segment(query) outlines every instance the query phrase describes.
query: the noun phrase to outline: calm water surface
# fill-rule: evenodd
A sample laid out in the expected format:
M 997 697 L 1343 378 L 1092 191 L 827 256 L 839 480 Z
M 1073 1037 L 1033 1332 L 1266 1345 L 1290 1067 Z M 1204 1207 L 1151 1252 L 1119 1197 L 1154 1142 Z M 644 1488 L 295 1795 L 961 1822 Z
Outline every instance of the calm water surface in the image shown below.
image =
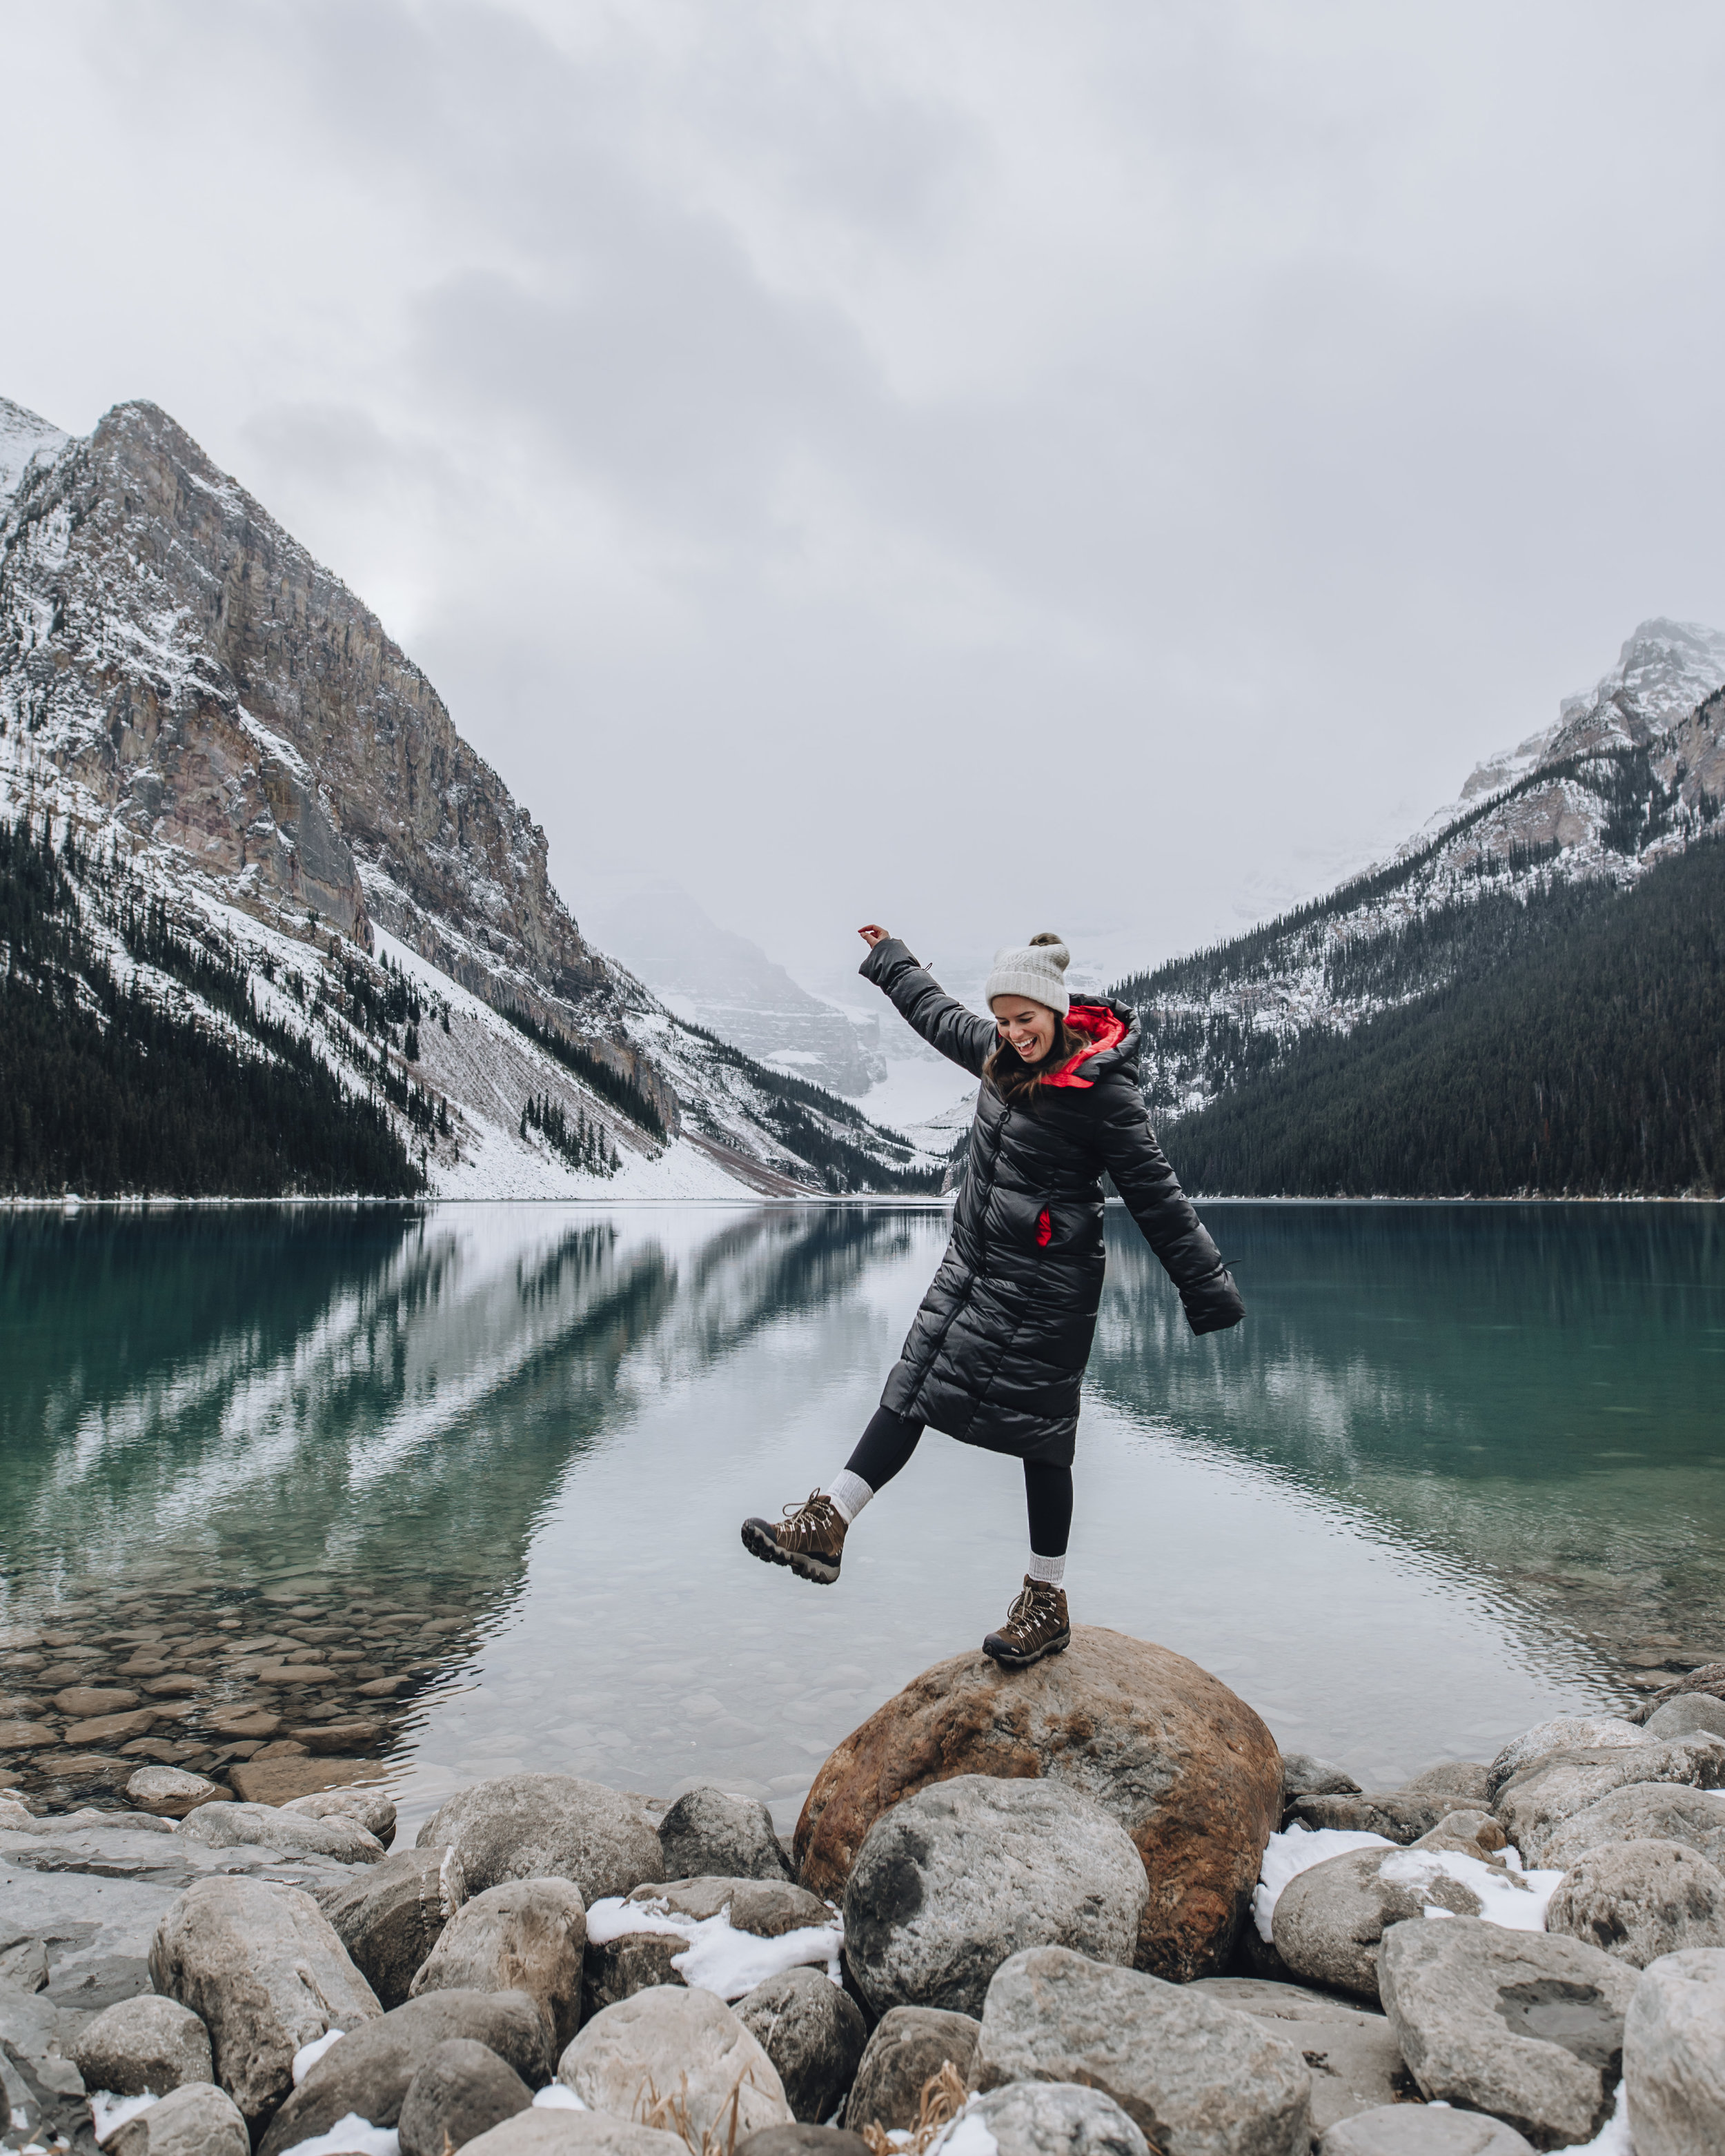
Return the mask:
M 217 1716 L 272 1704 L 291 1726 L 368 1717 L 409 1823 L 459 1782 L 511 1768 L 567 1769 L 660 1795 L 704 1779 L 767 1797 L 786 1825 L 826 1752 L 890 1691 L 999 1621 L 1024 1563 L 1019 1470 L 934 1435 L 854 1531 L 840 1585 L 819 1590 L 745 1556 L 737 1525 L 826 1481 L 866 1419 L 947 1234 L 939 1208 L 588 1208 L 538 1206 L 18 1217 L 0 1224 L 0 1781 L 54 1797 L 108 1789 L 146 1755 L 218 1764 L 229 1749 Z M 1081 1421 L 1070 1587 L 1076 1617 L 1163 1641 L 1216 1671 L 1263 1713 L 1282 1744 L 1339 1757 L 1369 1786 L 1447 1756 L 1480 1757 L 1544 1712 L 1625 1700 L 1725 1648 L 1725 1221 L 1716 1208 L 1231 1205 L 1206 1208 L 1250 1306 L 1243 1328 L 1198 1341 L 1131 1222 L 1111 1207 L 1108 1289 Z M 68 1741 L 50 1687 L 140 1683 L 140 1657 L 177 1677 L 147 1738 Z M 285 1682 L 277 1666 L 311 1650 L 325 1666 Z

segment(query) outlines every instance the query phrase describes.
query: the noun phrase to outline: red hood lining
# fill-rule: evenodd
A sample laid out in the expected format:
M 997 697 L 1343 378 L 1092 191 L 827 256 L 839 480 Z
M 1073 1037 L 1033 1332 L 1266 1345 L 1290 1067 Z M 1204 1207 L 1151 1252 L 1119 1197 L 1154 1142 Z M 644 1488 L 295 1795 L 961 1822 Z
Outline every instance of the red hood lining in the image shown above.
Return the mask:
M 1074 1004 L 1069 1008 L 1065 1022 L 1074 1031 L 1087 1036 L 1087 1045 L 1040 1081 L 1047 1086 L 1089 1088 L 1094 1083 L 1091 1079 L 1077 1075 L 1077 1066 L 1090 1057 L 1124 1040 L 1127 1029 L 1126 1023 L 1106 1005 Z

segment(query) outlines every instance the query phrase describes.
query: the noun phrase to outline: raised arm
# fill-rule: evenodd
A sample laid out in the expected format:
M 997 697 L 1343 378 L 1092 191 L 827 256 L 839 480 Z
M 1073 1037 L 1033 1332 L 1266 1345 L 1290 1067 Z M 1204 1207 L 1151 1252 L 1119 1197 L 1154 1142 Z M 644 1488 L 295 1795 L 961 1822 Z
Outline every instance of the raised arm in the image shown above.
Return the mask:
M 1150 1126 L 1144 1100 L 1135 1081 L 1122 1071 L 1102 1081 L 1097 1087 L 1097 1142 L 1108 1172 L 1138 1227 L 1178 1287 L 1191 1329 L 1199 1334 L 1231 1327 L 1242 1320 L 1245 1307 L 1214 1244 L 1183 1190 Z
M 935 1050 L 978 1077 L 998 1037 L 994 1023 L 971 1011 L 948 995 L 913 957 L 901 940 L 878 930 L 863 932 L 871 945 L 859 972 L 887 993 L 901 1015 Z

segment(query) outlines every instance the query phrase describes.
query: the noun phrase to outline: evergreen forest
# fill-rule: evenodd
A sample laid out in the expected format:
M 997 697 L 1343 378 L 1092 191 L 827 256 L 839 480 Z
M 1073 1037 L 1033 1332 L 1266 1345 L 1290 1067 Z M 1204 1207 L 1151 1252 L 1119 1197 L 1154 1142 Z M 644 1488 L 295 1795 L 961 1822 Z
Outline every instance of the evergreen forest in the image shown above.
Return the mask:
M 1348 1032 L 1308 1034 L 1205 1107 L 1165 1126 L 1162 1137 L 1188 1188 L 1220 1195 L 1476 1195 L 1725 1194 L 1725 844 L 1708 837 L 1648 870 L 1635 888 L 1553 880 L 1522 901 L 1507 896 L 1411 926 L 1404 952 L 1390 942 L 1343 957 L 1384 987 L 1432 961 L 1434 941 L 1463 966 L 1443 985 Z
M 298 1033 L 257 1009 L 245 968 L 173 927 L 159 906 L 139 906 L 122 872 L 22 817 L 0 824 L 0 937 L 7 953 L 0 990 L 0 1192 L 28 1197 L 59 1194 L 277 1197 L 293 1194 L 413 1195 L 425 1180 L 377 1102 L 346 1091 Z M 219 1034 L 121 977 L 87 927 L 80 892 L 137 961 L 182 982 L 224 1015 L 246 1042 Z

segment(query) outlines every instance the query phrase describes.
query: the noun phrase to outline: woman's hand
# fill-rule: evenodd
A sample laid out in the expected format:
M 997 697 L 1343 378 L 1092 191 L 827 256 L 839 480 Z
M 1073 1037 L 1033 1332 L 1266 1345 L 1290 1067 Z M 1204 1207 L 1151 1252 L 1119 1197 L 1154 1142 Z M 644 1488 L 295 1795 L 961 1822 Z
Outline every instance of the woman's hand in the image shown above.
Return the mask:
M 891 932 L 876 924 L 869 924 L 861 927 L 858 932 L 865 943 L 871 948 L 881 942 L 888 939 Z

